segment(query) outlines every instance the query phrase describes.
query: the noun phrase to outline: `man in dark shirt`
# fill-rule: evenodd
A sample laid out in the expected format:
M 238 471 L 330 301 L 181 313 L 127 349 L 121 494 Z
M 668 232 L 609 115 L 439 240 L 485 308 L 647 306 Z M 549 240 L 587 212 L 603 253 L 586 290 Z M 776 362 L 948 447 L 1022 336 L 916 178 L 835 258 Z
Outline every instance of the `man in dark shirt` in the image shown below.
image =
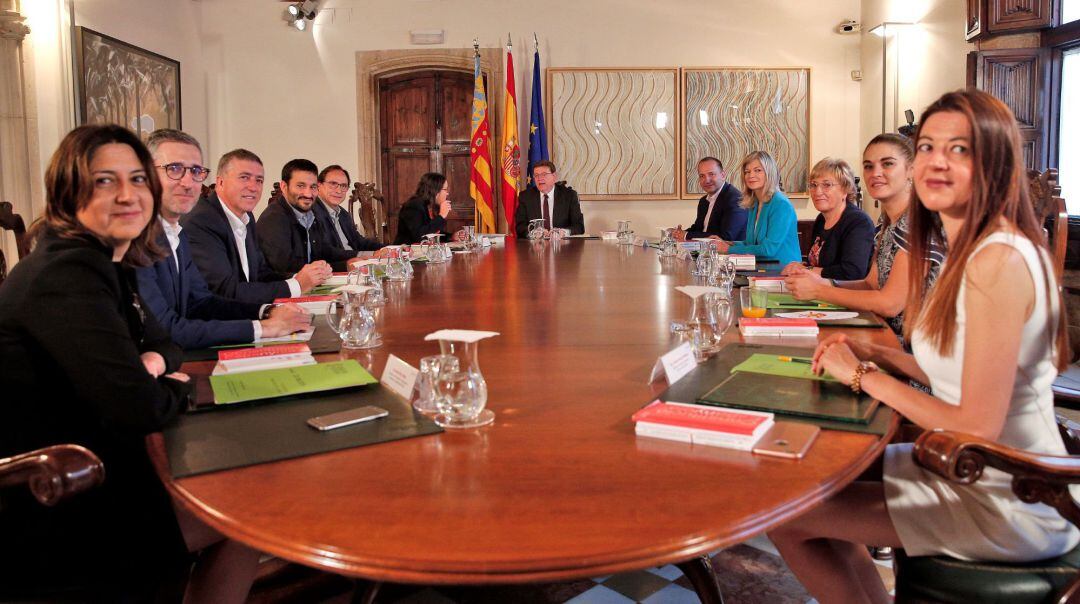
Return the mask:
M 317 188 L 318 196 L 314 208 L 316 222 L 320 224 L 324 232 L 329 234 L 329 241 L 336 248 L 356 252 L 377 251 L 385 246 L 375 240 L 364 237 L 360 234 L 352 217 L 344 205 L 347 196 L 350 180 L 348 172 L 340 165 L 332 165 L 325 168 L 319 173 Z
M 270 266 L 276 271 L 285 273 L 292 272 L 309 263 L 321 260 L 327 262 L 336 271 L 347 271 L 349 262 L 357 257 L 356 251 L 345 249 L 332 243 L 336 234 L 324 228 L 324 224 L 317 220 L 314 210 L 317 194 L 318 169 L 314 163 L 305 159 L 292 159 L 282 169 L 280 186 L 281 194 L 272 200 L 258 220 L 261 248 Z
M 162 247 L 171 250 L 172 254 L 150 266 L 136 269 L 140 295 L 146 305 L 162 325 L 168 330 L 173 341 L 184 349 L 206 348 L 214 345 L 252 342 L 262 337 L 280 336 L 306 329 L 310 323 L 310 316 L 295 305 L 271 306 L 239 301 L 212 294 L 193 260 L 186 233 L 180 223 L 180 218 L 191 212 L 197 200 L 201 182 L 205 180 L 211 170 L 204 167 L 201 146 L 192 136 L 176 130 L 165 129 L 152 132 L 147 142 L 163 185 L 161 210 L 159 218 L 163 227 Z
M 710 156 L 701 159 L 697 164 L 699 184 L 706 194 L 699 200 L 695 222 L 685 232 L 680 224 L 673 235 L 680 242 L 697 238 L 717 237 L 726 241 L 740 241 L 744 239 L 748 217 L 747 210 L 740 205 L 742 198 L 740 191 L 725 180 L 726 177 L 721 160 Z

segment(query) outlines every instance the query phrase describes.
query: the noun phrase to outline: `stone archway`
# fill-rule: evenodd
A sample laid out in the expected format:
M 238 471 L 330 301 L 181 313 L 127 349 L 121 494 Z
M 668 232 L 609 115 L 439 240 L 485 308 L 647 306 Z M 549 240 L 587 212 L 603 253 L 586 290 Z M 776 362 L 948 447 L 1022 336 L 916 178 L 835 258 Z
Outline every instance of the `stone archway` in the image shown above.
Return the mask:
M 446 69 L 472 71 L 474 67 L 474 51 L 468 49 L 438 49 L 358 51 L 356 55 L 357 73 L 358 181 L 379 183 L 379 168 L 380 148 L 379 133 L 378 80 L 383 77 L 415 71 Z M 498 48 L 480 48 L 481 69 L 486 76 L 488 85 L 489 122 L 494 132 L 496 142 L 501 135 L 503 109 L 504 71 L 502 50 Z M 500 174 L 496 171 L 492 185 L 495 192 L 500 190 Z M 497 149 L 493 147 L 492 153 L 498 153 Z

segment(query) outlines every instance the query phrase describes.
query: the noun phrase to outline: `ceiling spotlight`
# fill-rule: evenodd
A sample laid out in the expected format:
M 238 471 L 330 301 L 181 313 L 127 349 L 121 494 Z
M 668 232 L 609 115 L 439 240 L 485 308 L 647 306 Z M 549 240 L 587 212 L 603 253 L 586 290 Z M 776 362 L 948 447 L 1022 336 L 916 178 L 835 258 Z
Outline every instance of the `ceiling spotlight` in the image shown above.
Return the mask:
M 307 20 L 313 20 L 316 16 L 318 9 L 318 4 L 317 0 L 303 0 L 290 4 L 286 9 L 283 18 L 289 26 L 293 27 L 299 31 L 305 31 L 307 27 Z
M 302 18 L 293 22 L 293 26 L 300 31 L 304 31 L 306 28 L 306 21 Z
M 299 15 L 300 11 L 299 6 L 294 4 L 295 5 L 290 5 L 287 9 L 289 15 L 294 17 Z

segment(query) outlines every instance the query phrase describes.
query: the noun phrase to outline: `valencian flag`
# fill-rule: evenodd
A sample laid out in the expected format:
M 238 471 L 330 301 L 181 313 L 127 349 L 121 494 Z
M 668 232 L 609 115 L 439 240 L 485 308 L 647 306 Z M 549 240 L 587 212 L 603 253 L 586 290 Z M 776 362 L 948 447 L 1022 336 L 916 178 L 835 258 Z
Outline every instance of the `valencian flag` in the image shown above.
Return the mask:
M 532 181 L 533 166 L 537 162 L 549 159 L 542 100 L 540 66 L 540 60 L 537 45 L 534 56 L 533 80 L 531 101 L 529 143 L 529 157 L 527 175 L 528 186 L 536 186 Z
M 512 44 L 508 36 L 507 52 L 506 83 L 504 103 L 504 123 L 501 148 L 502 158 L 502 201 L 509 234 L 513 237 L 514 216 L 518 200 L 518 186 L 520 175 L 520 151 L 518 137 L 514 66 L 512 52 Z
M 493 208 L 491 157 L 489 135 L 490 130 L 488 116 L 488 108 L 481 69 L 478 43 L 474 42 L 475 62 L 474 73 L 474 95 L 472 109 L 470 158 L 470 195 L 475 201 L 476 233 L 496 233 L 496 223 Z

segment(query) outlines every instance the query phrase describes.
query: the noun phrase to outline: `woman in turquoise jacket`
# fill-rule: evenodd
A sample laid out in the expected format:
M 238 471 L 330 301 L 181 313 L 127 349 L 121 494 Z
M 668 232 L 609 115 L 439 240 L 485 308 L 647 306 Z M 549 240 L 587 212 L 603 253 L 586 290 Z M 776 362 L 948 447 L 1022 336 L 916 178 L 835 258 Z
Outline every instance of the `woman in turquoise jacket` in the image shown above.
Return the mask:
M 790 201 L 779 189 L 779 175 L 776 161 L 765 151 L 755 151 L 746 156 L 739 166 L 743 181 L 743 205 L 749 212 L 745 241 L 738 242 L 719 242 L 718 247 L 722 253 L 755 255 L 758 262 L 779 262 L 782 267 L 791 262 L 800 262 L 802 258 L 798 238 L 796 213 Z

